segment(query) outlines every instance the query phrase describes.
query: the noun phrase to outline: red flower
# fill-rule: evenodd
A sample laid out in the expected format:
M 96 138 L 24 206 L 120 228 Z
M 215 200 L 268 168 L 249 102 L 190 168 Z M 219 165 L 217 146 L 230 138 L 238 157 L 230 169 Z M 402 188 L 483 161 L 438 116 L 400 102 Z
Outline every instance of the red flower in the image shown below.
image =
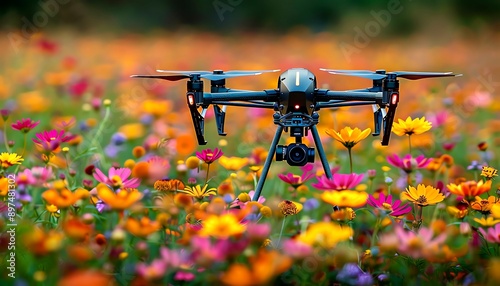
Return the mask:
M 218 148 L 215 148 L 212 152 L 212 149 L 206 149 L 201 152 L 196 152 L 196 157 L 208 164 L 210 164 L 212 163 L 221 157 L 223 154 L 222 150 Z
M 28 118 L 23 118 L 25 119 L 17 120 L 17 122 L 11 125 L 13 129 L 18 130 L 24 133 L 27 133 L 37 126 L 40 122 L 41 121 L 32 121 L 32 120 Z

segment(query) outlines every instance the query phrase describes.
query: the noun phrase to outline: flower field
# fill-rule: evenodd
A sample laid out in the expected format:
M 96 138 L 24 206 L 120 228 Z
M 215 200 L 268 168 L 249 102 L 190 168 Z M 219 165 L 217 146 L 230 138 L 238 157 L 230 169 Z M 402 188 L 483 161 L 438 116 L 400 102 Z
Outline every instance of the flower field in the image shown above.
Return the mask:
M 1 146 L 0 211 L 0 285 L 403 285 L 498 285 L 500 281 L 500 188 L 497 170 L 500 166 L 500 98 L 495 76 L 500 58 L 494 49 L 500 38 L 491 37 L 488 44 L 464 39 L 445 43 L 423 42 L 418 38 L 373 42 L 355 53 L 345 54 L 337 45 L 346 38 L 327 33 L 314 34 L 301 30 L 281 36 L 241 35 L 232 38 L 206 33 L 163 33 L 147 35 L 110 35 L 37 34 L 13 48 L 6 35 L 0 38 L 0 45 L 12 48 L 0 55 Z M 226 116 L 226 137 L 218 137 L 213 112 L 206 113 L 205 132 L 208 145 L 198 145 L 185 98 L 185 83 L 129 78 L 134 74 L 152 74 L 158 69 L 186 70 L 199 69 L 250 70 L 304 67 L 316 74 L 319 88 L 343 90 L 371 87 L 371 80 L 331 75 L 318 68 L 453 71 L 464 76 L 399 82 L 401 96 L 389 146 L 381 146 L 379 137 L 373 137 L 373 112 L 370 106 L 320 110 L 318 129 L 334 177 L 327 178 L 317 155 L 314 162 L 298 168 L 274 160 L 260 198 L 252 200 L 275 129 L 271 110 L 230 107 Z M 226 80 L 229 88 L 259 90 L 275 88 L 279 72 Z M 313 137 L 305 136 L 304 143 L 314 148 Z M 284 133 L 280 145 L 294 140 Z

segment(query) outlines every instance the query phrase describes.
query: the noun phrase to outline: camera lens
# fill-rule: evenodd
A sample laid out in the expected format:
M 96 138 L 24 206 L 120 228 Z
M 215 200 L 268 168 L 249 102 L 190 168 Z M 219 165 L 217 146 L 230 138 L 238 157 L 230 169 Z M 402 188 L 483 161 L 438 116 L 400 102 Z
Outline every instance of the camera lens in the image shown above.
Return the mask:
M 283 161 L 285 158 L 286 147 L 282 145 L 278 145 L 276 149 L 276 161 Z
M 300 164 L 304 162 L 307 154 L 305 148 L 303 148 L 303 145 L 296 144 L 298 145 L 289 146 L 288 154 L 289 158 L 290 161 L 296 164 Z

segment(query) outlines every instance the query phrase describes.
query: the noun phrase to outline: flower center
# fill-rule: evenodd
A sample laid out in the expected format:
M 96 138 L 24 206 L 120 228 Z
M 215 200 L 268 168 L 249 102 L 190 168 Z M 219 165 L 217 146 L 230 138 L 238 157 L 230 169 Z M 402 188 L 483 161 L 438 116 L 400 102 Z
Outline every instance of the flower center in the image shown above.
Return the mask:
M 115 175 L 111 177 L 111 181 L 114 187 L 120 187 L 122 184 L 122 180 L 120 176 L 116 175 Z
M 426 204 L 427 202 L 427 197 L 426 199 L 425 195 L 421 195 L 417 200 L 417 203 L 420 204 Z
M 391 211 L 393 210 L 391 205 L 387 203 L 383 203 L 382 206 L 385 210 Z

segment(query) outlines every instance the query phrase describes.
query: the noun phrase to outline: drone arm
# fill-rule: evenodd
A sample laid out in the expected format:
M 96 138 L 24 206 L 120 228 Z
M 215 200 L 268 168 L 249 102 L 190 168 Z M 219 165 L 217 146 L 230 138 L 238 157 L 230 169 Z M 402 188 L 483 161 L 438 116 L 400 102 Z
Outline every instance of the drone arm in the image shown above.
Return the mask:
M 225 101 L 253 101 L 257 100 L 260 101 L 269 102 L 276 101 L 276 97 L 279 93 L 275 90 L 265 90 L 263 91 L 243 91 L 215 93 L 204 93 L 203 100 L 204 105 L 212 104 L 216 102 Z
M 384 126 L 383 137 L 381 143 L 381 145 L 386 146 L 388 145 L 392 129 L 393 121 L 394 121 L 395 113 L 399 100 L 399 93 L 397 92 L 392 92 L 390 95 L 390 101 L 388 107 L 387 115 L 385 116 L 383 124 Z
M 353 91 L 333 91 L 324 89 L 320 89 L 316 91 L 316 100 L 320 102 L 327 102 L 333 100 L 357 101 L 378 101 L 382 99 L 382 92 L 375 92 Z

